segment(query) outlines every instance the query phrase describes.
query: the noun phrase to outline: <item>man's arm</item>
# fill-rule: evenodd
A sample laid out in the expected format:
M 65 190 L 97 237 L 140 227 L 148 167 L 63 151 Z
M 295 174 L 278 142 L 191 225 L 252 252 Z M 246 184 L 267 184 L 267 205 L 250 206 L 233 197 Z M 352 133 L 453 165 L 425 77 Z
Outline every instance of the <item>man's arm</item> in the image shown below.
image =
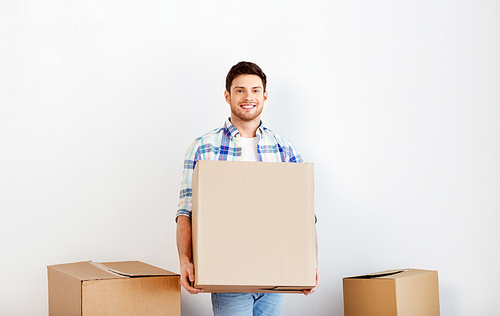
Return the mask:
M 190 293 L 194 295 L 203 291 L 190 286 L 195 279 L 192 250 L 192 229 L 191 222 L 192 200 L 192 175 L 196 162 L 200 158 L 197 157 L 198 147 L 198 138 L 191 145 L 187 151 L 184 158 L 184 169 L 183 169 L 179 203 L 176 215 L 177 227 L 177 245 L 179 256 L 181 279 L 180 284 Z
M 191 294 L 198 294 L 204 290 L 197 289 L 191 286 L 191 283 L 194 282 L 195 275 L 194 274 L 194 270 L 192 254 L 192 234 L 191 219 L 187 216 L 178 216 L 177 221 L 177 245 L 179 256 L 181 277 L 180 282 L 183 287 Z

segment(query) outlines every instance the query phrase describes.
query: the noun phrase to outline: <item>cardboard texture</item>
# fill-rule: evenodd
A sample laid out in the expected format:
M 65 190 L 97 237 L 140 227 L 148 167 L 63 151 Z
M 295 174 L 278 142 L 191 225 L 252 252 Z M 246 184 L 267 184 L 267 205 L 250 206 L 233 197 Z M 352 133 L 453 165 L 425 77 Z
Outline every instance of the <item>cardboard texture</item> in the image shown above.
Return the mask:
M 314 165 L 307 163 L 241 162 L 226 161 L 197 161 L 193 175 L 193 210 L 192 217 L 193 239 L 193 258 L 195 269 L 195 278 L 194 287 L 202 289 L 206 292 L 299 292 L 304 289 L 310 289 L 315 286 L 315 268 L 316 262 L 315 241 L 314 188 Z
M 165 270 L 137 261 L 98 263 L 89 261 L 48 266 L 49 316 L 86 316 L 117 315 L 124 316 L 147 315 L 180 316 L 180 276 L 172 272 Z
M 388 271 L 353 277 L 343 278 L 344 304 L 344 316 L 440 316 L 438 280 L 438 271 L 414 269 L 404 269 Z

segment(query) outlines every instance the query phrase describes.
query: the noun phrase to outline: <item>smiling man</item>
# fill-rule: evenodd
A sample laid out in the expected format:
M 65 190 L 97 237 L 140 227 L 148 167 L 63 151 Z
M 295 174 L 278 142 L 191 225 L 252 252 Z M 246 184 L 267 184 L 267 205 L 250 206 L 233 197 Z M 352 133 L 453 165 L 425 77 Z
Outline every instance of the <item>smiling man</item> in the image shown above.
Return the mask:
M 267 81 L 266 76 L 259 66 L 250 62 L 240 62 L 232 67 L 226 77 L 226 89 L 224 93 L 226 102 L 230 105 L 231 115 L 226 121 L 223 127 L 215 129 L 196 139 L 185 154 L 183 177 L 180 194 L 180 200 L 176 216 L 177 224 L 177 244 L 179 255 L 181 274 L 181 284 L 190 294 L 196 294 L 202 291 L 191 286 L 194 281 L 194 272 L 192 258 L 191 220 L 192 202 L 192 174 L 197 160 L 285 162 L 294 162 L 299 163 L 303 160 L 292 144 L 284 137 L 275 133 L 263 126 L 260 117 L 268 95 L 266 88 Z M 219 316 L 240 316 L 281 315 L 283 300 L 283 294 L 268 293 L 212 293 L 212 303 L 214 315 Z M 317 286 L 311 290 L 302 292 L 306 295 L 313 293 L 319 284 L 319 273 L 317 268 Z
M 238 130 L 242 138 L 252 138 L 256 137 L 256 131 L 260 124 L 260 115 L 262 112 L 264 104 L 267 99 L 268 94 L 264 87 L 263 79 L 257 75 L 248 74 L 246 75 L 241 75 L 233 79 L 226 87 L 227 90 L 224 93 L 226 101 L 230 104 L 231 114 L 231 122 Z

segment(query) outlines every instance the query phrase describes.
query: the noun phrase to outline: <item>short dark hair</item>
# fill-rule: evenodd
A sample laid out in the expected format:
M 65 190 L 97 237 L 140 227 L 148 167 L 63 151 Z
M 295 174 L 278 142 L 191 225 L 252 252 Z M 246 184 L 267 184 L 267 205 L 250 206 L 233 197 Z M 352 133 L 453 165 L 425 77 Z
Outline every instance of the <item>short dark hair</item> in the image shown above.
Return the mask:
M 226 77 L 226 91 L 230 92 L 232 81 L 237 77 L 241 75 L 256 75 L 260 77 L 262 81 L 263 85 L 263 91 L 266 92 L 266 85 L 267 81 L 266 76 L 260 67 L 254 63 L 242 61 L 233 66 L 228 73 Z

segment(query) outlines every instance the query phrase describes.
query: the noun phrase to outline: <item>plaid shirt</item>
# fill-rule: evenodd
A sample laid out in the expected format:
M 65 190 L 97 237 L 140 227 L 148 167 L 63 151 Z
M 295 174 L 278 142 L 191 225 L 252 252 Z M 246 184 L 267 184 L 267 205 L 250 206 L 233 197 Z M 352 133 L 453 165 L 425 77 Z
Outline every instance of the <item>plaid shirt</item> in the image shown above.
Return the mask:
M 191 217 L 192 203 L 192 173 L 198 160 L 240 161 L 242 154 L 239 131 L 232 124 L 228 118 L 222 128 L 215 129 L 196 139 L 189 148 L 185 156 L 184 162 L 183 179 L 181 183 L 180 198 L 176 217 L 183 215 Z M 289 162 L 298 163 L 303 162 L 302 158 L 290 141 L 266 128 L 261 124 L 256 132 L 258 139 L 257 149 L 259 157 L 259 161 L 266 162 Z

